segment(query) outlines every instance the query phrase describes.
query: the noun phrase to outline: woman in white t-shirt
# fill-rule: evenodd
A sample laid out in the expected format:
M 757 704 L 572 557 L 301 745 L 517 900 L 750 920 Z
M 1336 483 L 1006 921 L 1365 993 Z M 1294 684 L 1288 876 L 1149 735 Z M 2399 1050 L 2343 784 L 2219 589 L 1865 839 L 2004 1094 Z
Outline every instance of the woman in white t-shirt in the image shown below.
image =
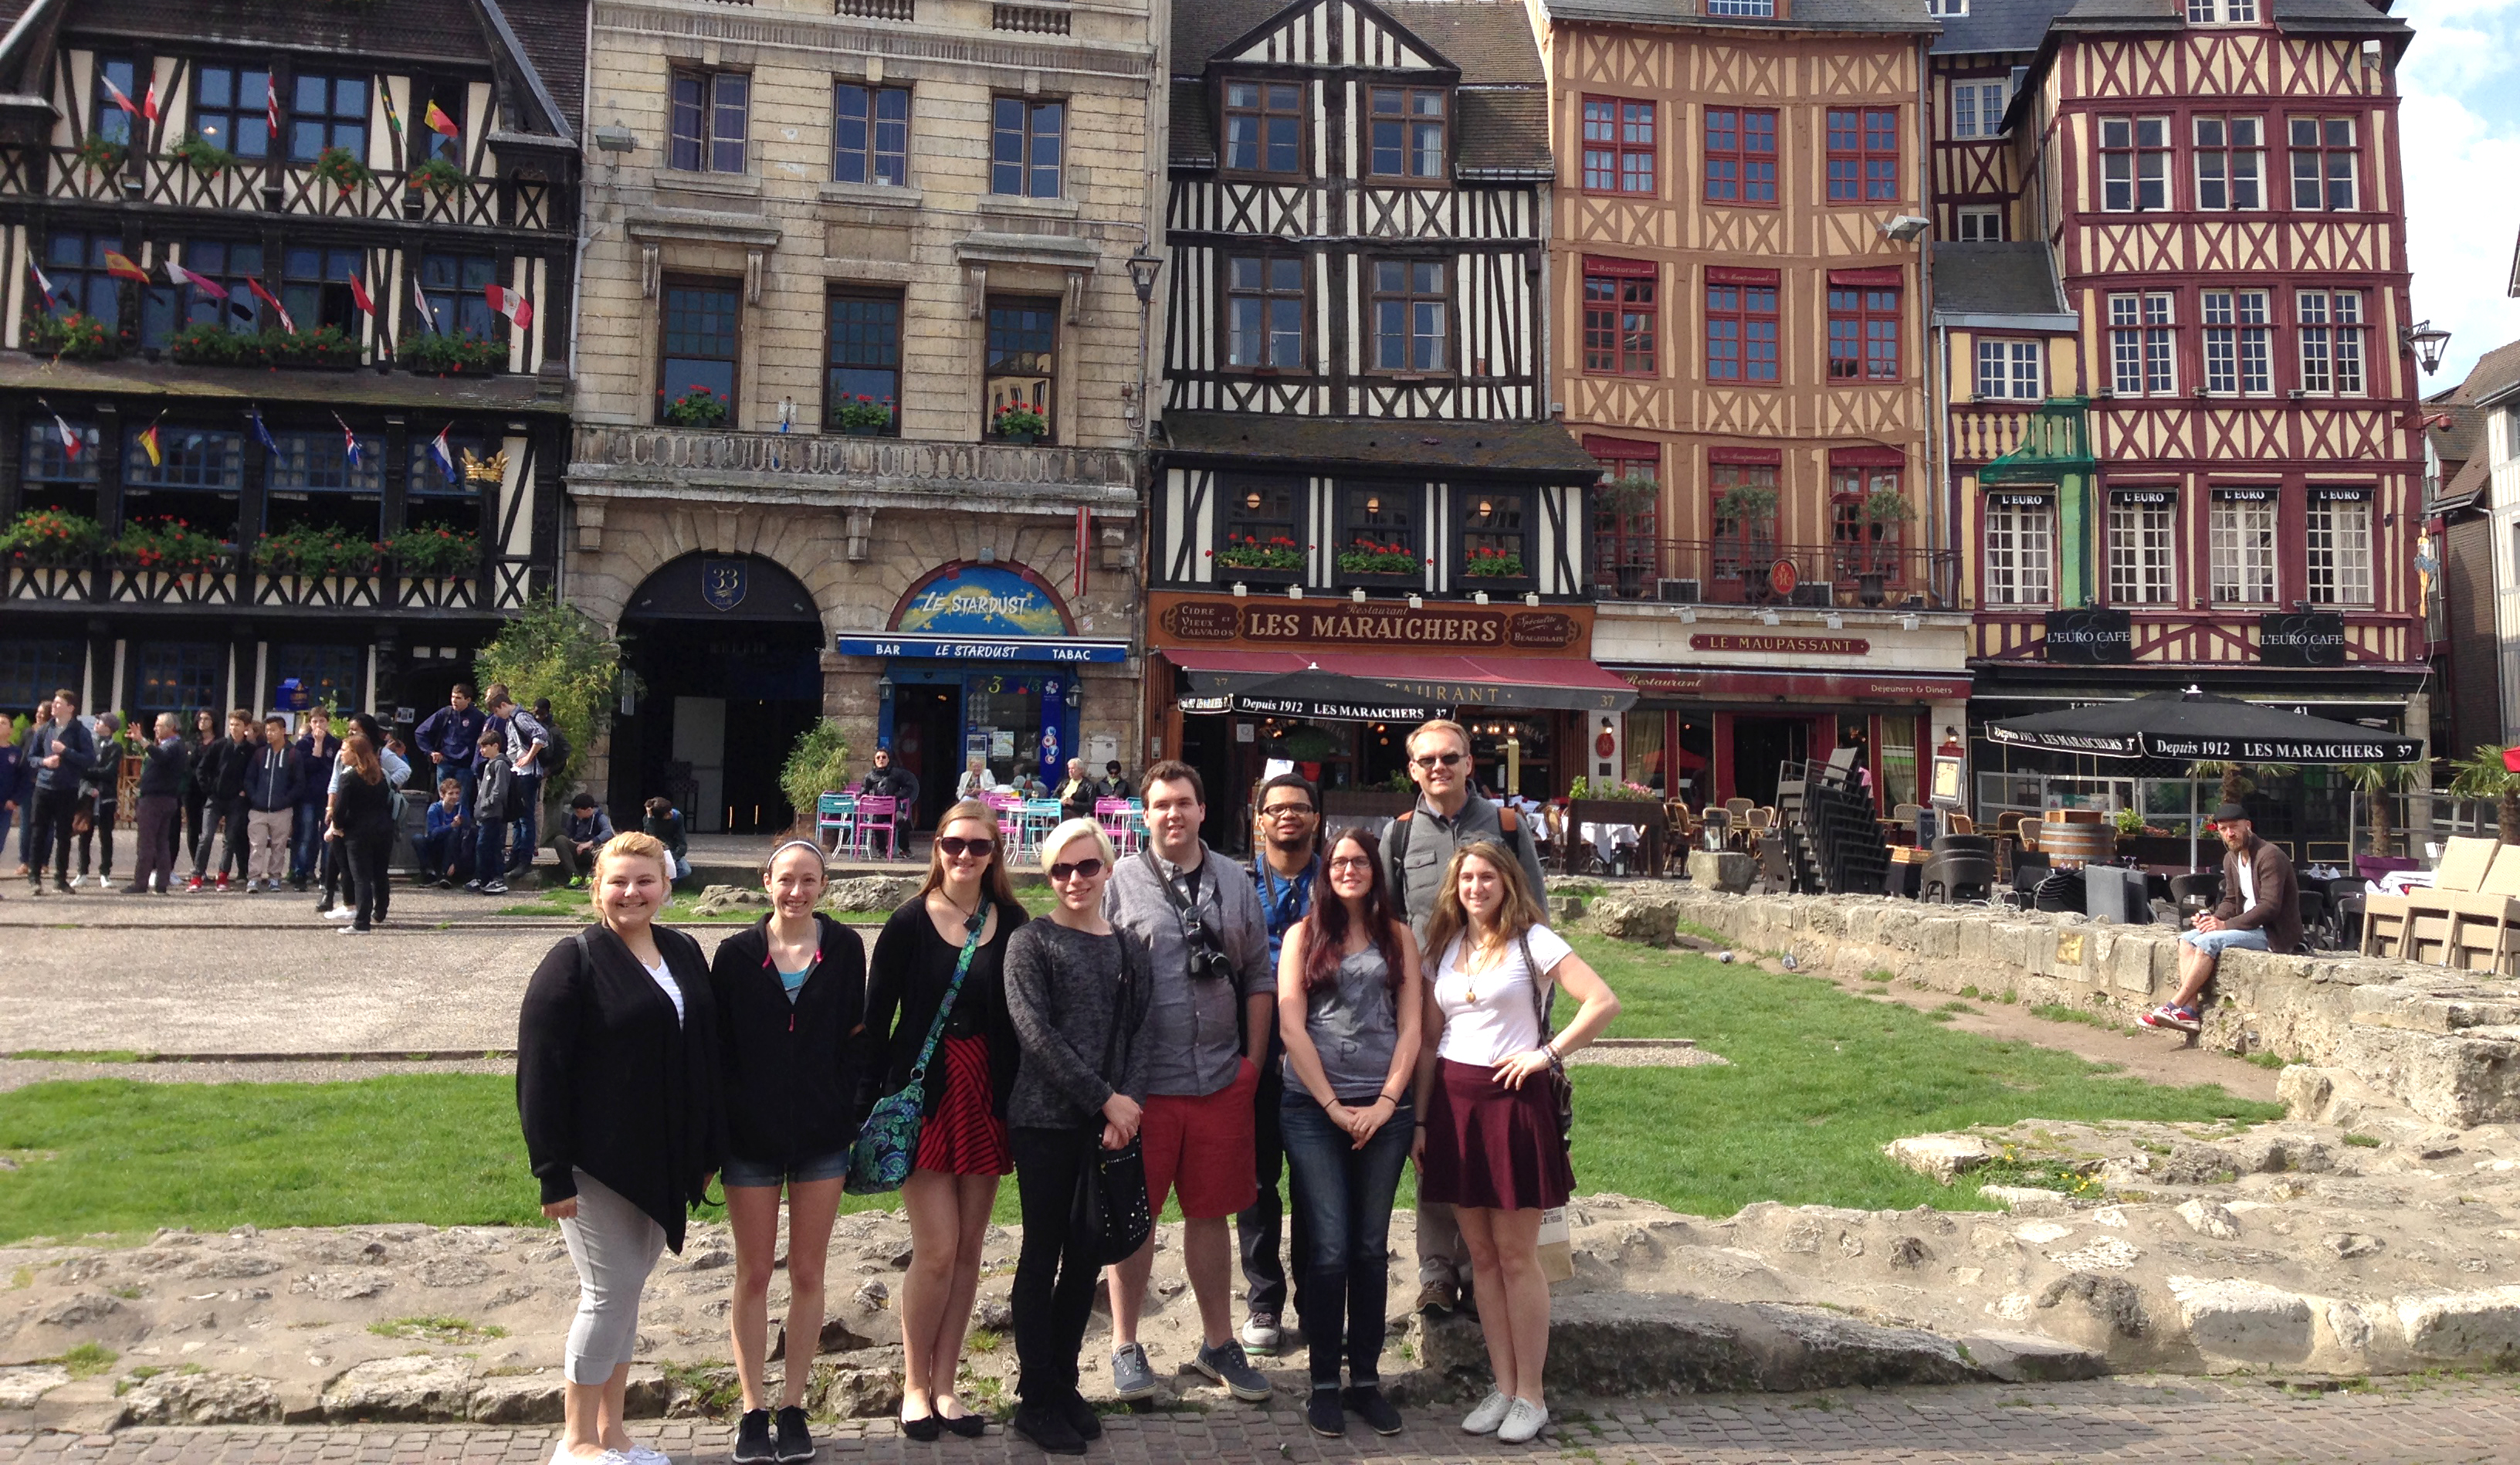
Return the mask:
M 1531 1441 L 1549 1421 L 1542 1395 L 1551 1304 L 1536 1240 L 1543 1209 L 1565 1205 L 1574 1182 L 1558 1127 L 1552 1068 L 1601 1033 L 1619 1010 L 1618 1000 L 1596 971 L 1552 931 L 1515 859 L 1494 842 L 1480 841 L 1456 850 L 1428 924 L 1425 949 L 1436 963 L 1425 1025 L 1430 1035 L 1418 1074 L 1419 1197 L 1453 1205 L 1470 1263 L 1496 1387 L 1463 1421 L 1464 1430 L 1516 1443 Z M 1582 1004 L 1574 1019 L 1552 1039 L 1543 1011 L 1552 981 Z

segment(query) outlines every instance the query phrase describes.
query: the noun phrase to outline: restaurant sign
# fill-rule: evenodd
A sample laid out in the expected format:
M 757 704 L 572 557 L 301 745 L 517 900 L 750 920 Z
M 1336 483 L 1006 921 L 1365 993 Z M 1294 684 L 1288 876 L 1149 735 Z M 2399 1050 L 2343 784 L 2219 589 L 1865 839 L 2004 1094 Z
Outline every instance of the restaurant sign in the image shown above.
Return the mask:
M 1703 652 L 1732 652 L 1770 655 L 1826 655 L 1865 656 L 1871 648 L 1865 638 L 1790 634 L 1697 633 L 1690 637 L 1691 650 Z
M 2047 612 L 2044 638 L 2040 644 L 2043 660 L 2052 664 L 2129 664 L 2134 661 L 2132 615 L 2123 609 L 2080 608 Z
M 1307 646 L 1590 655 L 1592 609 L 1586 605 L 1545 609 L 1446 604 L 1414 609 L 1404 602 L 1298 601 L 1276 598 L 1215 598 L 1158 592 L 1149 596 L 1153 645 L 1275 648 Z
M 2347 662 L 2346 631 L 2341 612 L 2285 612 L 2263 614 L 2260 618 L 2261 661 L 2266 664 L 2297 667 L 2341 666 Z

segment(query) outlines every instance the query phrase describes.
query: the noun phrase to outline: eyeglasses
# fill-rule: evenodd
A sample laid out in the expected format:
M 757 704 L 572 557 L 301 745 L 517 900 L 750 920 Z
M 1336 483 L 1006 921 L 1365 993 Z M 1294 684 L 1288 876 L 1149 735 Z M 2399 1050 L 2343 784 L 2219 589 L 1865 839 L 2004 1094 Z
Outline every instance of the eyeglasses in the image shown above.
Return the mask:
M 1414 757 L 1412 761 L 1416 766 L 1424 769 L 1430 769 L 1439 765 L 1449 768 L 1458 764 L 1463 759 L 1463 755 L 1459 753 L 1448 753 L 1439 755 Z
M 1261 815 L 1265 818 L 1282 818 L 1308 816 L 1315 812 L 1310 804 L 1282 804 L 1262 808 Z
M 996 847 L 994 840 L 940 836 L 934 842 L 937 848 L 947 857 L 985 857 L 991 854 Z
M 1064 883 L 1072 879 L 1083 879 L 1090 880 L 1100 875 L 1104 868 L 1104 861 L 1098 857 L 1071 863 L 1064 862 L 1052 864 L 1047 873 L 1050 880 L 1055 883 Z
M 1334 857 L 1328 862 L 1328 868 L 1332 871 L 1347 869 L 1371 870 L 1373 862 L 1370 856 L 1357 855 Z

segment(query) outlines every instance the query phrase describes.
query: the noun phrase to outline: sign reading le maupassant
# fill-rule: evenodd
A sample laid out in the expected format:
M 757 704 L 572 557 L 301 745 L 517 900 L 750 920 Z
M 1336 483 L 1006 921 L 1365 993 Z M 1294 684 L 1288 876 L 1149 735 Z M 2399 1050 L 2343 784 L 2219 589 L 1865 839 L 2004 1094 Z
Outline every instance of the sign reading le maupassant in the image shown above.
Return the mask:
M 2042 653 L 2046 662 L 2086 664 L 2133 663 L 2132 616 L 2125 610 L 2083 608 L 2048 612 Z
M 1870 650 L 1868 641 L 1863 638 L 1810 635 L 1738 633 L 1695 633 L 1690 638 L 1691 649 L 1701 651 L 1794 655 L 1831 655 L 1864 656 Z
M 1300 645 L 1406 648 L 1452 652 L 1489 651 L 1509 653 L 1589 652 L 1590 607 L 1541 609 L 1447 604 L 1412 609 L 1404 603 L 1265 599 L 1210 599 L 1159 594 L 1151 597 L 1157 643 L 1290 647 Z

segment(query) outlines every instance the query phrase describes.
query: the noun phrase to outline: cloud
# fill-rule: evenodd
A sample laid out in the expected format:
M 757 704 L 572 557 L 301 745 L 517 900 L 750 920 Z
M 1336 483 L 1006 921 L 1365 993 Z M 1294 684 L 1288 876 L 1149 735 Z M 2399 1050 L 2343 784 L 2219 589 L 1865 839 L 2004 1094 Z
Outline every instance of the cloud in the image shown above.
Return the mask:
M 2442 371 L 2423 383 L 2428 390 L 2457 383 L 2481 352 L 2520 337 L 2520 302 L 2505 296 L 2515 240 L 2520 238 L 2520 195 L 2501 181 L 2520 175 L 2520 89 L 2510 84 L 2520 54 L 2520 0 L 2414 0 L 2398 11 L 2418 32 L 2397 72 L 2401 96 L 2401 156 L 2406 187 L 2408 246 L 2414 314 L 2453 333 Z

